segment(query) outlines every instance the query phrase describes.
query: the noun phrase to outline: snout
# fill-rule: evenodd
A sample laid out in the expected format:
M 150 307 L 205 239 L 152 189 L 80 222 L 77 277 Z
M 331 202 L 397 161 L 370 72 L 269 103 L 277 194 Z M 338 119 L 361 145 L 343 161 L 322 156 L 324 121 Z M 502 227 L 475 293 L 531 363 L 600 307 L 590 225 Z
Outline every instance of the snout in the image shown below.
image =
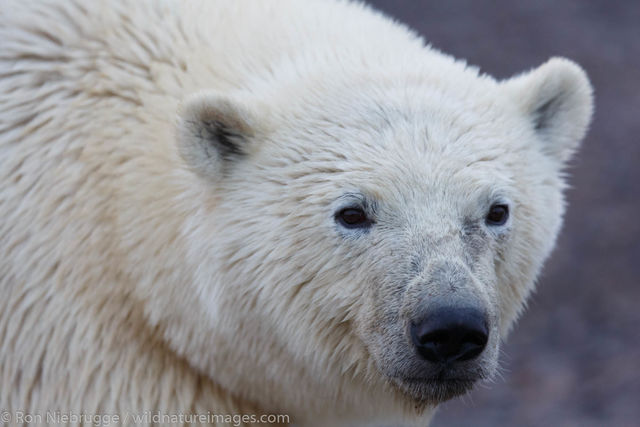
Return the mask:
M 477 381 L 488 377 L 495 367 L 498 342 L 493 321 L 480 301 L 475 305 L 469 305 L 470 298 L 465 298 L 468 304 L 462 304 L 458 301 L 450 300 L 451 303 L 429 304 L 421 311 L 422 315 L 416 317 L 405 324 L 404 356 L 396 360 L 394 364 L 398 369 L 394 382 L 415 399 L 422 401 L 441 402 L 469 391 Z
M 410 323 L 409 331 L 412 342 L 419 355 L 427 361 L 435 363 L 448 364 L 474 359 L 482 353 L 488 341 L 489 336 L 487 315 L 481 310 L 473 307 L 462 307 L 444 306 L 432 310 L 425 318 Z
M 444 262 L 433 262 L 408 284 L 399 304 L 385 304 L 383 308 L 386 312 L 383 317 L 394 321 L 383 328 L 376 328 L 371 348 L 380 370 L 399 388 L 417 401 L 441 402 L 467 392 L 479 381 L 489 378 L 495 373 L 499 348 L 497 301 L 488 280 L 480 281 L 465 264 L 448 260 Z M 379 325 L 379 321 L 371 324 Z

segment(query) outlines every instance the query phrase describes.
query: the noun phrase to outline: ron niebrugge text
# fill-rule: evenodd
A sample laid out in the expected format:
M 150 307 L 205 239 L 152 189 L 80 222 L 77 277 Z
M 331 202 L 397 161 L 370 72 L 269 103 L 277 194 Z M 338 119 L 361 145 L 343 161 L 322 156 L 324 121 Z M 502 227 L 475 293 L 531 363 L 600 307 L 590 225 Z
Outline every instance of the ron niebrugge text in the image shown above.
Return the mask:
M 18 410 L 12 412 L 4 410 L 0 412 L 0 419 L 1 423 L 32 424 L 90 424 L 97 426 L 140 424 L 224 424 L 236 426 L 247 424 L 287 424 L 291 422 L 288 415 L 278 414 L 217 414 L 209 412 L 203 413 L 164 413 L 157 411 L 153 411 L 91 414 L 90 413 L 57 411 L 35 412 L 30 412 Z

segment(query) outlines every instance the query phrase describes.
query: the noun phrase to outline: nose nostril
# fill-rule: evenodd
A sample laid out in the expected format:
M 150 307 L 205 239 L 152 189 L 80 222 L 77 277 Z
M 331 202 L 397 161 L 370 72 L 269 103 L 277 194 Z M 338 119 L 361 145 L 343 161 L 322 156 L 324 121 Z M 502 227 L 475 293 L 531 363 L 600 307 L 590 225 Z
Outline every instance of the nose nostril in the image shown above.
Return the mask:
M 485 346 L 488 339 L 488 337 L 485 332 L 481 331 L 470 331 L 465 334 L 462 340 L 464 343 L 468 343 L 480 346 Z
M 484 349 L 488 340 L 488 335 L 485 317 L 479 310 L 470 308 L 456 309 L 447 307 L 435 310 L 424 320 L 417 323 L 412 323 L 410 327 L 410 334 L 413 342 L 419 354 L 425 359 L 432 362 L 446 362 L 471 360 L 479 355 Z
M 445 330 L 439 330 L 434 332 L 433 332 L 423 336 L 419 337 L 419 342 L 424 345 L 429 343 L 433 345 L 442 345 L 447 343 L 450 339 L 450 334 Z

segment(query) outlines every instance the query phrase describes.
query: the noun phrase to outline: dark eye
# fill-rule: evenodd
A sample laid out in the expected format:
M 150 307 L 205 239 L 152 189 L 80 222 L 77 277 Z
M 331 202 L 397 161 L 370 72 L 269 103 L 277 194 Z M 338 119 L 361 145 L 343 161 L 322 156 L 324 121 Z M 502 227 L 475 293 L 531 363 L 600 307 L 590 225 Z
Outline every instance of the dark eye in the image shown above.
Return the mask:
M 367 228 L 371 226 L 372 222 L 367 216 L 363 209 L 359 208 L 346 208 L 339 211 L 336 215 L 336 221 L 346 228 Z
M 496 226 L 504 225 L 509 217 L 509 209 L 507 205 L 503 204 L 495 204 L 491 206 L 491 207 L 486 217 L 486 221 L 487 225 Z

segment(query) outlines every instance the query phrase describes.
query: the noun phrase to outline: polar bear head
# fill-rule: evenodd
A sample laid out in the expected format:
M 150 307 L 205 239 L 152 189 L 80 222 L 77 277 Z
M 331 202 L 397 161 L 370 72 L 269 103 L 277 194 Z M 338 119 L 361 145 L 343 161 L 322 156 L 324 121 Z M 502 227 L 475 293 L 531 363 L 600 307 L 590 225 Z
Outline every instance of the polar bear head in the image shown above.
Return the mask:
M 171 344 L 224 387 L 267 407 L 336 408 L 391 401 L 426 407 L 468 391 L 475 382 L 490 377 L 496 368 L 500 342 L 522 309 L 542 264 L 553 247 L 563 217 L 563 168 L 585 134 L 592 113 L 591 88 L 583 70 L 570 61 L 555 58 L 535 70 L 501 82 L 456 64 L 446 71 L 418 70 L 327 77 L 321 69 L 305 78 L 229 94 L 203 92 L 186 99 L 180 111 L 176 138 L 185 178 L 194 189 L 179 202 L 187 205 L 182 233 L 187 249 L 189 307 L 176 309 L 187 333 L 170 335 Z M 174 298 L 171 304 L 179 308 L 182 303 Z

